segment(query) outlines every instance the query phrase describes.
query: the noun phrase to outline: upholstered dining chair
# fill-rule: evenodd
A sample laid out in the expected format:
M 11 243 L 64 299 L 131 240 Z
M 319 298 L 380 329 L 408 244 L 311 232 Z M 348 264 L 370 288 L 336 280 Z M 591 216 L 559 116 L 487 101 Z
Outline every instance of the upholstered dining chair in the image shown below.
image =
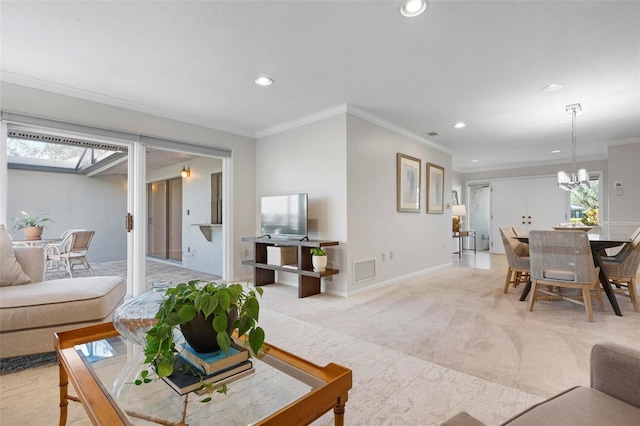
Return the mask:
M 515 239 L 515 234 L 512 227 L 501 227 L 500 232 L 508 263 L 508 269 L 503 292 L 507 294 L 510 285 L 516 286 L 521 283 L 526 283 L 529 277 L 530 271 L 530 262 L 527 245 Z
M 637 232 L 630 243 L 628 243 L 629 248 L 624 256 L 619 259 L 607 260 L 603 261 L 604 268 L 612 283 L 619 288 L 614 288 L 615 292 L 630 297 L 635 312 L 640 312 L 640 303 L 638 299 L 638 295 L 636 289 L 636 278 L 640 264 L 640 232 Z
M 555 300 L 564 299 L 584 306 L 590 322 L 594 322 L 590 291 L 594 289 L 600 310 L 604 310 L 599 277 L 599 268 L 595 267 L 587 232 L 563 231 L 530 231 L 529 237 L 532 288 L 531 295 L 530 312 L 537 300 Z M 572 288 L 581 290 L 581 295 L 576 296 L 561 293 L 562 288 Z M 547 286 L 546 290 L 542 290 L 541 286 Z M 551 291 L 556 287 L 558 291 Z
M 89 247 L 95 233 L 95 231 L 72 231 L 67 233 L 66 237 L 60 243 L 52 243 L 45 246 L 45 261 L 48 269 L 53 269 L 54 265 L 59 269 L 63 266 L 68 273 L 70 277 L 73 277 L 73 271 L 78 264 L 82 264 L 84 269 L 89 271 L 93 276 L 95 274 L 86 258 Z
M 601 258 L 605 261 L 614 261 L 620 263 L 624 261 L 624 260 L 630 253 L 633 249 L 631 242 L 639 235 L 640 235 L 640 227 L 638 227 L 632 234 L 630 237 L 630 243 L 625 244 L 615 255 L 609 256 L 604 256 Z

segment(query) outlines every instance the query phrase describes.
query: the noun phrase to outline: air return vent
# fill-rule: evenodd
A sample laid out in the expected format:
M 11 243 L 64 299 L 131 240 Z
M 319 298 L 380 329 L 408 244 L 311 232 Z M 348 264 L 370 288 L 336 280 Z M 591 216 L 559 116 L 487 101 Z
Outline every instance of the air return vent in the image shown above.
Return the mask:
M 9 138 L 26 139 L 50 143 L 70 145 L 114 151 L 127 152 L 127 147 L 105 143 L 71 138 L 65 137 L 63 136 L 51 135 L 29 131 L 9 129 L 8 134 Z
M 372 258 L 353 262 L 353 280 L 354 284 L 370 279 L 375 278 L 376 274 L 376 258 Z

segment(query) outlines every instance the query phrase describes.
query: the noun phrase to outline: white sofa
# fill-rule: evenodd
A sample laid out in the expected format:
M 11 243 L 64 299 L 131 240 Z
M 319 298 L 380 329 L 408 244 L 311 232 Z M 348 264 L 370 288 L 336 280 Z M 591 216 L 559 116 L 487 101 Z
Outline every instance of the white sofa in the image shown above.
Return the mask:
M 118 276 L 98 276 L 73 278 L 44 281 L 45 266 L 43 249 L 36 247 L 16 247 L 12 249 L 10 240 L 6 238 L 0 244 L 0 257 L 2 261 L 2 271 L 0 271 L 0 303 L 0 358 L 3 358 L 54 351 L 53 336 L 54 332 L 111 321 L 114 311 L 123 301 L 126 291 L 126 279 Z

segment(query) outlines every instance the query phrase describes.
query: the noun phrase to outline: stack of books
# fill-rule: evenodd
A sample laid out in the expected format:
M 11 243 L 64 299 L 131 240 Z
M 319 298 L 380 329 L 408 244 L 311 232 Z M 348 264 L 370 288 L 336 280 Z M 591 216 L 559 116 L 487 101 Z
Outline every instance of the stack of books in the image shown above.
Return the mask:
M 210 353 L 198 353 L 185 342 L 183 350 L 177 360 L 172 374 L 162 379 L 180 395 L 199 390 L 204 384 L 221 384 L 236 380 L 253 372 L 253 366 L 249 356 L 249 351 L 240 345 L 233 343 L 228 354 L 221 350 Z

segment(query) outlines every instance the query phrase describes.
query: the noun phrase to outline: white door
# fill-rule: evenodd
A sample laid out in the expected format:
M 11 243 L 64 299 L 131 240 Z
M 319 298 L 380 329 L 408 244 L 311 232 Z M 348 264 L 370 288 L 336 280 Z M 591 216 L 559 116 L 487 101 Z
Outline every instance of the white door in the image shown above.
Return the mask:
M 558 188 L 556 178 L 554 177 L 537 178 L 527 179 L 527 222 L 526 231 L 537 230 L 551 230 L 555 226 L 561 223 L 568 221 L 568 192 Z
M 517 226 L 528 232 L 533 229 L 551 229 L 555 225 L 567 221 L 568 213 L 568 193 L 558 188 L 556 180 L 554 176 L 546 177 L 506 180 L 492 182 L 491 202 L 492 216 L 491 226 L 492 232 L 491 253 L 505 254 L 499 230 L 500 227 L 509 226 Z
M 504 254 L 504 249 L 500 233 L 499 228 L 505 226 L 520 226 L 521 222 L 526 221 L 526 216 L 527 192 L 526 181 L 521 179 L 507 180 L 493 181 L 491 184 L 491 232 L 490 253 Z

